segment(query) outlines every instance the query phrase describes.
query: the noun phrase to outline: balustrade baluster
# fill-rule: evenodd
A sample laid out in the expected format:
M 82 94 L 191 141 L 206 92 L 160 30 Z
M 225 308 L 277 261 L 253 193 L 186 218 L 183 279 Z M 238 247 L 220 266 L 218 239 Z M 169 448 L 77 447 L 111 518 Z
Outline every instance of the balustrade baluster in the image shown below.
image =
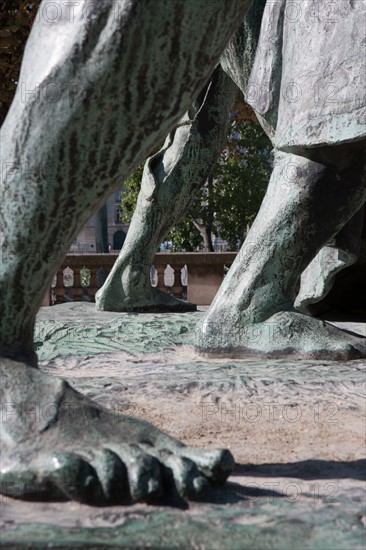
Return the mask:
M 181 275 L 181 271 L 184 266 L 180 264 L 175 265 L 175 264 L 171 266 L 174 271 L 174 283 L 172 289 L 172 293 L 175 297 L 182 298 L 184 290 L 184 288 L 182 284 Z
M 165 284 L 165 279 L 164 275 L 165 275 L 166 264 L 159 264 L 157 265 L 156 266 L 158 283 L 157 284 L 157 288 L 165 292 L 169 292 Z

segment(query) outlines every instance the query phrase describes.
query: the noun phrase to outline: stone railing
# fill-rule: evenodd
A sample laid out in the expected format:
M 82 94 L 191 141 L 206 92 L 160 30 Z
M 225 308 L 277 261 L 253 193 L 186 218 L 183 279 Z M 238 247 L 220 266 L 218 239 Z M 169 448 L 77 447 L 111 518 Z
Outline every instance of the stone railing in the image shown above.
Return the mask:
M 228 252 L 208 253 L 195 253 L 158 253 L 155 257 L 151 272 L 151 279 L 152 285 L 177 297 L 185 299 L 198 305 L 210 305 L 223 279 L 226 268 L 230 267 L 237 253 Z M 44 300 L 43 305 L 52 305 L 72 301 L 94 301 L 96 292 L 102 286 L 118 255 L 110 252 L 109 254 L 70 254 L 66 256 L 54 279 L 52 287 Z

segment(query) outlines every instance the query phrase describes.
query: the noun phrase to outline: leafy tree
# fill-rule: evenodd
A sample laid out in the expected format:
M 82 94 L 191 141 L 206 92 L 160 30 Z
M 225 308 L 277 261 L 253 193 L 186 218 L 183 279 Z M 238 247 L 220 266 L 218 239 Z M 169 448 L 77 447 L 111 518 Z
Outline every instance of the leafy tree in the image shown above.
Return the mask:
M 169 232 L 168 236 L 168 240 L 171 240 L 173 244 L 173 250 L 184 250 L 188 251 L 195 250 L 202 245 L 203 240 L 201 231 L 197 230 L 197 226 L 194 226 L 193 219 L 187 216 L 180 224 L 176 226 Z
M 272 145 L 257 121 L 241 119 L 240 112 L 234 116 L 228 138 L 228 144 L 215 168 L 214 175 L 213 198 L 215 217 L 215 227 L 221 238 L 227 241 L 230 249 L 235 250 L 242 244 L 249 228 L 256 216 L 266 191 L 272 168 L 271 155 Z
M 123 192 L 121 196 L 121 201 L 122 213 L 120 216 L 121 221 L 127 223 L 131 221 L 133 213 L 135 209 L 138 195 L 140 190 L 144 164 L 141 164 L 129 177 L 123 184 Z

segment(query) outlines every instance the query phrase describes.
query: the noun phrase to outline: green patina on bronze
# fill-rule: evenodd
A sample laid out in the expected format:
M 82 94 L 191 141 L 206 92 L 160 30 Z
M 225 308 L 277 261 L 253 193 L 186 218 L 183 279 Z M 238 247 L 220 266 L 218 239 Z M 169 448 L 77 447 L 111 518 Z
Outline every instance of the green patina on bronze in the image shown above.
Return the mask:
M 74 6 L 72 22 L 67 9 L 56 24 L 41 16 L 34 25 L 25 52 L 17 94 L 1 129 L 1 163 L 6 169 L 1 182 L 0 215 L 2 258 L 0 266 L 0 354 L 1 400 L 11 410 L 1 426 L 1 491 L 11 496 L 42 500 L 62 498 L 93 504 L 105 504 L 153 500 L 170 492 L 184 499 L 195 499 L 212 484 L 224 482 L 234 467 L 232 453 L 221 449 L 200 450 L 183 444 L 144 421 L 130 419 L 104 408 L 75 390 L 70 385 L 38 369 L 33 339 L 37 310 L 57 268 L 81 225 L 100 207 L 117 184 L 175 127 L 199 96 L 248 10 L 250 1 L 212 0 L 207 4 L 196 0 L 121 0 L 89 3 L 87 17 L 82 5 Z M 266 199 L 248 238 L 212 306 L 197 330 L 197 348 L 204 353 L 254 356 L 267 353 L 274 357 L 293 356 L 349 359 L 366 356 L 365 340 L 294 312 L 292 308 L 297 279 L 319 250 L 355 215 L 365 202 L 364 157 L 358 122 L 352 135 L 343 131 L 340 139 L 333 133 L 338 120 L 344 121 L 347 108 L 342 98 L 340 116 L 326 108 L 324 126 L 329 141 L 320 133 L 313 149 L 304 142 L 282 141 L 281 121 L 290 121 L 296 110 L 290 108 L 283 120 L 279 116 L 275 130 L 276 161 Z M 350 24 L 364 15 L 364 3 L 349 3 L 351 9 L 333 29 L 346 37 L 357 59 L 363 54 L 358 41 L 350 41 Z M 298 50 L 298 35 L 286 25 L 276 25 L 274 38 L 283 45 L 274 51 Z M 56 101 L 49 101 L 46 90 L 55 83 L 60 93 Z M 314 27 L 323 41 L 329 22 L 322 21 Z M 28 410 L 36 403 L 46 412 L 40 420 Z M 185 130 L 177 129 L 177 150 L 182 151 L 180 136 L 186 139 Z M 280 23 L 286 1 L 275 4 Z M 272 2 L 266 3 L 265 22 L 270 20 Z M 342 53 L 325 48 L 330 61 Z M 163 231 L 161 222 L 147 225 L 147 229 Z M 164 170 L 158 153 L 158 181 Z M 235 48 L 230 62 L 241 61 Z M 294 69 L 291 63 L 283 62 L 283 71 Z M 147 199 L 154 200 L 154 189 L 148 189 Z M 357 116 L 352 102 L 349 119 Z M 40 12 L 53 3 L 44 0 Z M 352 66 L 342 58 L 352 77 Z M 76 79 L 80 87 L 69 91 Z M 24 90 L 37 90 L 24 98 Z M 292 165 L 291 181 L 286 170 Z M 257 109 L 265 118 L 266 110 Z
M 8 525 L 2 533 L 2 541 L 8 549 L 47 548 L 50 541 L 57 541 L 57 548 L 86 548 L 96 550 L 108 548 L 129 549 L 175 549 L 200 547 L 204 550 L 221 550 L 226 547 L 235 550 L 322 550 L 344 550 L 348 548 L 362 550 L 364 542 L 364 527 L 355 513 L 354 503 L 345 498 L 335 506 L 330 505 L 309 514 L 308 503 L 296 506 L 280 499 L 271 504 L 259 504 L 254 508 L 245 504 L 228 509 L 217 506 L 206 512 L 205 516 L 198 518 L 185 512 L 158 511 L 154 512 L 135 512 L 123 517 L 123 524 L 107 528 L 97 527 L 62 527 L 50 524 L 36 523 L 18 526 L 16 532 Z M 259 515 L 262 519 L 261 525 L 257 524 Z
M 233 468 L 233 458 L 227 450 L 200 451 L 186 447 L 143 421 L 125 422 L 123 415 L 116 417 L 55 378 L 38 370 L 33 338 L 37 310 L 57 268 L 80 227 L 129 173 L 177 123 L 195 100 L 212 73 L 224 48 L 248 9 L 250 1 L 213 0 L 209 6 L 195 0 L 146 0 L 142 3 L 136 0 L 107 1 L 73 6 L 71 15 L 66 5 L 56 23 L 48 16 L 49 0 L 43 0 L 27 44 L 15 98 L 1 129 L 1 161 L 6 170 L 2 172 L 0 210 L 2 261 L 0 265 L 0 344 L 1 402 L 14 404 L 14 413 L 1 427 L 1 491 L 6 494 L 12 491 L 19 498 L 49 499 L 58 496 L 95 503 L 132 500 L 150 500 L 165 492 L 170 485 L 186 498 L 195 496 L 211 481 L 223 481 Z M 48 413 L 39 423 L 24 411 L 31 402 L 49 406 Z M 58 90 L 57 100 L 50 101 L 47 92 L 52 87 Z M 78 422 L 71 421 L 68 414 L 75 407 Z M 24 95 L 24 89 L 36 92 Z

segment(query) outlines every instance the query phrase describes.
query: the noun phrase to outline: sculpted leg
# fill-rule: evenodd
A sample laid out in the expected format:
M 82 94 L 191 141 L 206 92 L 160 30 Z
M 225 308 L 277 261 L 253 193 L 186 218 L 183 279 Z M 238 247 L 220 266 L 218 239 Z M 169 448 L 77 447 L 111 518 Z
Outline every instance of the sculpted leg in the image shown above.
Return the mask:
M 124 246 L 107 280 L 96 296 L 96 306 L 98 310 L 117 311 L 188 311 L 196 307 L 151 287 L 150 268 L 159 245 L 170 228 L 177 223 L 187 211 L 195 193 L 208 177 L 224 145 L 228 121 L 228 116 L 237 92 L 234 80 L 243 92 L 246 88 L 253 63 L 260 31 L 261 20 L 266 0 L 255 0 L 251 5 L 239 28 L 228 45 L 221 59 L 221 65 L 215 70 L 210 84 L 204 88 L 196 102 L 182 120 L 177 129 L 168 136 L 163 149 L 146 161 L 138 201 Z
M 139 1 L 102 2 L 89 2 L 86 14 L 83 3 L 73 7 L 73 17 L 63 11 L 63 20 L 54 25 L 40 18 L 33 28 L 26 50 L 17 95 L 1 130 L 2 169 L 0 216 L 2 261 L 0 265 L 0 348 L 1 400 L 8 414 L 6 422 L 1 422 L 1 491 L 21 497 L 52 498 L 56 495 L 92 502 L 152 498 L 165 490 L 165 479 L 185 495 L 195 495 L 209 479 L 224 480 L 234 464 L 230 453 L 219 451 L 200 452 L 190 449 L 141 421 L 127 422 L 125 417 L 105 411 L 64 383 L 37 370 L 33 342 L 35 317 L 43 295 L 77 231 L 113 190 L 170 130 L 188 109 L 214 69 L 227 42 L 244 15 L 249 2 L 214 1 L 208 14 L 206 4 L 192 0 L 145 0 L 141 11 Z M 42 418 L 35 418 L 30 411 L 35 403 L 42 411 Z M 76 419 L 67 415 L 74 409 Z M 58 96 L 49 97 L 52 90 Z
M 169 230 L 182 219 L 194 197 L 209 175 L 225 143 L 229 116 L 237 91 L 237 87 L 218 65 L 209 84 L 204 89 L 191 109 L 180 122 L 177 129 L 170 133 L 162 149 L 146 161 L 137 204 L 123 248 L 105 283 L 96 296 L 96 309 L 108 311 L 191 311 L 197 309 L 194 305 L 177 299 L 151 286 L 150 279 L 150 269 L 157 249 Z
M 280 152 L 276 153 L 276 161 L 267 193 L 259 213 L 245 242 L 205 318 L 198 327 L 196 345 L 201 352 L 243 356 L 256 354 L 283 357 L 291 355 L 319 358 L 345 358 L 366 356 L 366 340 L 349 335 L 327 324 L 295 312 L 293 307 L 297 282 L 302 272 L 325 243 L 329 242 L 355 214 L 365 201 L 366 194 L 364 156 L 359 143 L 329 147 L 321 151 L 312 151 L 313 161 L 303 156 Z
M 296 298 L 295 305 L 296 309 L 305 313 L 311 313 L 314 309 L 311 305 L 321 302 L 328 294 L 332 288 L 337 274 L 345 268 L 354 264 L 357 260 L 359 256 L 361 244 L 361 237 L 364 220 L 364 208 L 361 208 L 342 229 L 332 242 L 323 247 L 301 275 L 301 284 L 299 293 Z

